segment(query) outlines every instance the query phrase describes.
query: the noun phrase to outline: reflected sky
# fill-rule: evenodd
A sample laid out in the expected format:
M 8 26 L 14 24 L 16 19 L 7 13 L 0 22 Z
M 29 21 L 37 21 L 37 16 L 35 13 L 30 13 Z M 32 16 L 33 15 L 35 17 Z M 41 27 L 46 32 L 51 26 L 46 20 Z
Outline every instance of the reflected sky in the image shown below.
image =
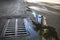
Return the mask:
M 32 14 L 35 18 L 36 16 L 36 15 L 35 11 L 32 11 Z
M 27 31 L 29 31 L 30 35 L 36 39 L 34 40 L 39 40 L 39 38 L 38 34 L 32 27 L 31 22 L 27 22 L 29 21 L 26 19 L 24 19 L 24 23 Z
M 41 15 L 38 15 L 38 23 L 41 23 Z
M 41 23 L 41 16 L 43 15 L 38 14 L 34 11 L 32 11 L 32 15 L 35 17 L 37 22 L 40 23 Z

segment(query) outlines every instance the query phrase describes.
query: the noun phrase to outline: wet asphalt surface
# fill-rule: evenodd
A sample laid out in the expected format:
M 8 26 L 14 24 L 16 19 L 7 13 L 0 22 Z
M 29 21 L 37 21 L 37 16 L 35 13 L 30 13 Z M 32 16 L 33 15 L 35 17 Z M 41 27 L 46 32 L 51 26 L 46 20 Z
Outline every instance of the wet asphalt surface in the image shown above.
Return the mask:
M 26 7 L 25 7 L 25 3 L 23 2 L 23 0 L 22 1 L 21 0 L 2 0 L 0 1 L 0 34 L 1 34 L 1 32 L 6 22 L 7 22 L 7 19 L 3 19 L 5 18 L 8 17 L 8 18 L 12 18 L 13 17 L 14 18 L 16 15 L 18 17 L 22 16 L 23 17 L 27 16 L 29 13 L 28 14 L 26 13 Z M 59 30 L 60 29 L 60 9 L 58 7 L 55 6 L 59 6 L 60 4 L 58 5 L 53 4 L 54 6 L 52 6 L 52 4 L 49 4 L 49 3 L 39 3 L 39 4 L 35 4 L 35 3 L 28 3 L 28 5 L 30 5 L 30 6 L 38 6 L 39 8 L 41 8 L 39 11 L 38 10 L 35 10 L 36 11 L 36 13 L 38 13 L 47 17 L 46 18 L 47 18 L 47 23 L 48 25 L 53 27 L 56 28 L 56 31 L 58 32 L 58 35 L 60 37 L 60 31 Z M 44 7 L 47 8 L 47 10 L 46 9 L 44 9 Z M 43 6 L 42 8 L 41 6 Z M 55 7 L 53 8 L 53 7 Z M 1 19 L 1 18 L 3 18 Z M 39 4 L 40 4 L 40 5 Z M 51 7 L 50 6 L 51 6 Z M 57 8 L 57 9 L 56 8 Z M 33 10 L 34 10 L 34 9 Z

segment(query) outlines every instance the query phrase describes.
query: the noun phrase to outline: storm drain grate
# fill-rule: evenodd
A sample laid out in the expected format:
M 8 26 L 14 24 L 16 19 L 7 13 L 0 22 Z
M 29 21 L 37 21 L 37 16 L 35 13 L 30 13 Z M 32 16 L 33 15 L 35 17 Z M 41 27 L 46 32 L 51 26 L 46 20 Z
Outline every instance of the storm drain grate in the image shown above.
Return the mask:
M 23 37 L 28 35 L 28 31 L 27 33 L 25 26 L 24 25 L 23 19 L 9 19 L 7 23 L 4 31 L 3 34 L 4 37 L 21 37 L 22 36 Z

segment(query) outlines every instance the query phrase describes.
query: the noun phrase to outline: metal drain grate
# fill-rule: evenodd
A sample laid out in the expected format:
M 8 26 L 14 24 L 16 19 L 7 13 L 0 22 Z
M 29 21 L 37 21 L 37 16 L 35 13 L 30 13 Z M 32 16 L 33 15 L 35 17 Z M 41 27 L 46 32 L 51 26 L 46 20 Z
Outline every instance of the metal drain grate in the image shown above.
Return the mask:
M 10 22 L 7 22 L 7 24 L 3 33 L 4 35 L 3 36 L 7 38 L 10 37 L 21 37 L 22 36 L 23 37 L 28 35 L 28 31 L 27 33 L 25 26 L 24 25 L 23 19 L 9 19 L 8 21 Z

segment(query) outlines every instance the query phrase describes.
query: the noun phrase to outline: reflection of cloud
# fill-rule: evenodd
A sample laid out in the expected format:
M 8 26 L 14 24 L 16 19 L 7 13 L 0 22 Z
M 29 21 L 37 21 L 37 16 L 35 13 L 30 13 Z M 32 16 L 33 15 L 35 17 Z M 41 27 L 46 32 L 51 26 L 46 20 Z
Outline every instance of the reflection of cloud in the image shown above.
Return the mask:
M 40 10 L 40 8 L 35 6 L 30 6 L 29 8 L 37 10 Z
M 38 15 L 38 23 L 41 23 L 41 16 L 43 15 Z
M 29 6 L 29 8 L 39 11 L 42 10 L 47 10 L 47 8 L 43 6 L 42 7 L 36 6 Z
M 60 5 L 60 0 L 26 0 L 27 2 L 31 2 L 36 3 L 43 2 L 54 3 L 59 3 Z
M 25 1 L 33 3 L 38 3 L 40 1 L 36 0 L 25 0 Z
M 34 10 L 38 11 L 42 13 L 51 14 L 51 13 L 57 15 L 59 15 L 59 13 L 51 11 L 46 8 L 46 9 L 41 8 L 37 6 L 30 6 L 28 7 Z
M 35 18 L 36 16 L 36 14 L 34 10 L 32 13 Z

